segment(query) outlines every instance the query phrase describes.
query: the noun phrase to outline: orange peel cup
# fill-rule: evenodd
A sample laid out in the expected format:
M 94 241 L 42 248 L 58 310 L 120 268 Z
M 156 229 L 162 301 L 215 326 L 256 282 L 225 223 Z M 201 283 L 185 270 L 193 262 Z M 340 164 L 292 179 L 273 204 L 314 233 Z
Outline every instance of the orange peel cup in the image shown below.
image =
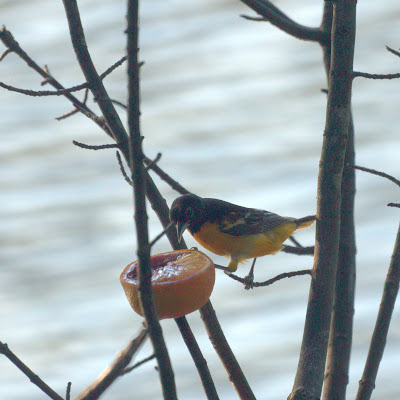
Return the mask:
M 205 305 L 211 295 L 215 281 L 215 267 L 212 260 L 205 254 L 197 250 L 176 250 L 178 251 L 167 252 L 151 256 L 152 280 L 152 285 L 155 304 L 159 320 L 167 318 L 178 318 L 197 310 Z M 136 261 L 127 266 L 120 276 L 120 280 L 128 300 L 133 310 L 143 317 L 144 314 L 139 299 L 137 273 L 137 268 L 138 262 Z

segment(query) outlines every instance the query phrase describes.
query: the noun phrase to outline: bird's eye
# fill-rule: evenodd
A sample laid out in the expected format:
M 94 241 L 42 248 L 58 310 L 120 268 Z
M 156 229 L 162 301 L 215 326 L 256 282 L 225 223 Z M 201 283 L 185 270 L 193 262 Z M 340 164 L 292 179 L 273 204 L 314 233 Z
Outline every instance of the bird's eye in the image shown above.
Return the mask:
M 194 213 L 193 208 L 189 207 L 185 210 L 185 216 L 186 220 L 190 220 L 193 216 Z

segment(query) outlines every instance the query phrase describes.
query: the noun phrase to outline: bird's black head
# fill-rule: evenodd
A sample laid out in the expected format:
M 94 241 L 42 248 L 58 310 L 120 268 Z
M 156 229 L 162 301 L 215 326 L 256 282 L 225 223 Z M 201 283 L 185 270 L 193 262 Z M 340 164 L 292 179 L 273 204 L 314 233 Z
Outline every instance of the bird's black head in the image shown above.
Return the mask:
M 197 231 L 202 222 L 202 218 L 204 210 L 202 198 L 192 194 L 186 194 L 174 200 L 171 207 L 170 212 L 170 220 L 175 223 L 177 228 L 178 240 L 181 241 L 182 235 L 184 231 L 188 228 L 193 233 Z

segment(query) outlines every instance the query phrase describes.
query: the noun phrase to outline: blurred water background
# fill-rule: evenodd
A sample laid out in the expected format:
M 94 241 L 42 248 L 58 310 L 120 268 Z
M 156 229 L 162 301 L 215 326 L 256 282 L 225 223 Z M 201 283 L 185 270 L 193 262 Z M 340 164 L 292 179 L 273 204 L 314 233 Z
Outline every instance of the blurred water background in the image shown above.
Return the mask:
M 94 123 L 79 115 L 60 122 L 54 119 L 72 109 L 64 98 L 35 98 L 0 90 L 0 125 L 2 144 L 0 148 L 0 243 L 0 339 L 62 396 L 68 381 L 72 381 L 73 396 L 85 388 L 140 329 L 142 319 L 131 312 L 119 282 L 119 273 L 135 256 L 131 190 L 120 174 L 114 151 L 85 151 L 72 145 L 72 139 L 91 144 L 110 142 Z M 268 209 L 286 215 L 300 217 L 315 212 L 317 174 L 325 115 L 326 96 L 319 90 L 326 87 L 320 46 L 292 39 L 269 24 L 245 21 L 239 14 L 255 15 L 238 1 L 169 0 L 141 2 L 140 56 L 146 63 L 142 70 L 142 123 L 145 153 L 150 157 L 164 153 L 159 165 L 187 188 L 201 196 L 221 198 L 244 205 Z M 218 271 L 216 286 L 211 299 L 227 337 L 258 399 L 284 400 L 291 389 L 297 365 L 310 279 L 306 276 L 282 281 L 267 288 L 248 291 Z M 354 397 L 363 368 L 399 220 L 398 209 L 385 207 L 388 202 L 398 201 L 398 189 L 390 182 L 361 172 L 357 176 L 356 214 L 358 258 L 357 293 L 353 349 L 348 399 Z M 21 45 L 40 65 L 48 65 L 52 74 L 67 87 L 84 81 L 72 51 L 62 2 L 50 0 L 0 0 L 1 20 Z M 400 177 L 399 146 L 399 82 L 355 80 L 353 90 L 357 163 Z M 400 48 L 400 5 L 394 0 L 379 2 L 366 0 L 359 2 L 355 69 L 375 73 L 400 72 L 400 60 L 386 51 L 384 45 Z M 100 73 L 124 54 L 125 1 L 119 0 L 81 0 L 79 4 L 91 54 Z M 174 321 L 161 322 L 175 370 L 179 396 L 185 400 L 204 398 L 199 378 Z M 399 398 L 400 318 L 396 307 L 374 394 L 376 400 Z M 121 379 L 102 397 L 107 400 L 160 399 L 161 394 L 154 360 Z M 4 357 L 0 359 L 0 400 L 43 399 L 44 395 Z M 236 399 L 235 393 L 207 337 L 197 312 L 188 317 L 213 374 L 221 399 Z M 312 258 L 280 254 L 258 260 L 255 280 L 265 280 L 282 272 L 312 267 Z M 40 78 L 14 55 L 8 55 L 0 65 L 0 81 L 20 87 L 41 90 Z M 317 27 L 320 21 L 323 1 L 280 0 L 277 4 L 298 22 Z M 125 65 L 104 81 L 111 96 L 124 102 L 126 98 Z M 313 228 L 301 231 L 296 238 L 306 245 L 313 244 Z M 177 196 L 166 184 L 155 178 L 169 203 Z M 152 237 L 161 230 L 157 218 L 149 211 Z M 152 351 L 147 343 L 134 360 L 141 360 Z M 165 238 L 154 251 L 170 250 Z M 187 236 L 188 246 L 196 243 Z M 97 109 L 91 99 L 88 106 Z M 221 264 L 225 259 L 213 256 Z

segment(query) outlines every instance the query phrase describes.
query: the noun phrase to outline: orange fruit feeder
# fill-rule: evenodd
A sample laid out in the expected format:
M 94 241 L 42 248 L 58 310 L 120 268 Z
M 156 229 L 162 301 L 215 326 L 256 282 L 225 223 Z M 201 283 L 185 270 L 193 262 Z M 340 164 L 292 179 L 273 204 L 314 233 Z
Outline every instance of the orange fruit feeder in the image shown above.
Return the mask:
M 211 295 L 215 281 L 215 268 L 213 262 L 209 257 L 197 250 L 176 250 L 178 251 L 167 252 L 151 256 L 152 280 L 152 285 L 155 304 L 159 320 L 167 318 L 178 318 L 197 310 L 205 305 Z M 137 272 L 138 261 L 135 261 L 127 266 L 120 276 L 120 280 L 128 300 L 133 310 L 143 317 L 144 313 L 139 300 Z

